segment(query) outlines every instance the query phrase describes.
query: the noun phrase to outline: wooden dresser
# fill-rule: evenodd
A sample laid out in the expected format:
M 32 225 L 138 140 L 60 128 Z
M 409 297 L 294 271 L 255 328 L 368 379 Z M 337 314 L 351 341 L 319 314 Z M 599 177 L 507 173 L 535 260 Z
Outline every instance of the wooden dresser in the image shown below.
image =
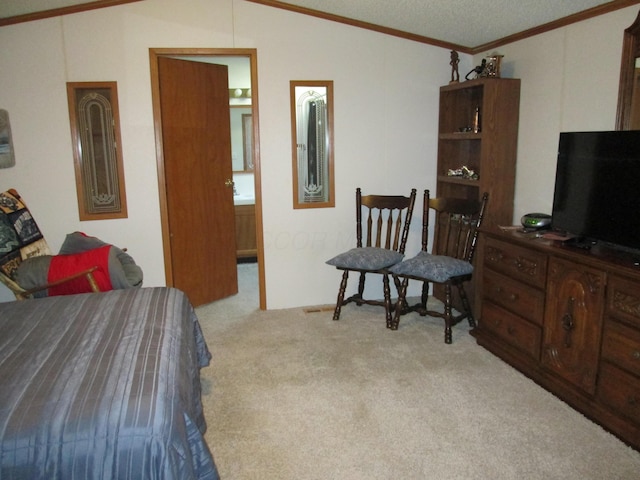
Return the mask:
M 565 246 L 560 243 L 513 231 L 504 232 L 496 228 L 483 231 L 478 260 L 478 271 L 481 309 L 477 328 L 472 332 L 479 344 L 498 356 L 636 449 L 640 451 L 640 268 L 634 255 L 597 246 L 587 249 Z

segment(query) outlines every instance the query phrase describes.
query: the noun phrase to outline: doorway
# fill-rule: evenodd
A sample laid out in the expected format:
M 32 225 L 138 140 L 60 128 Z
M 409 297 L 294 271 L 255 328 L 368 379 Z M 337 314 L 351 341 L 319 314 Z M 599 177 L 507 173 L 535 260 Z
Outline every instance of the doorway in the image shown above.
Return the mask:
M 262 220 L 260 177 L 258 99 L 257 64 L 257 51 L 253 49 L 150 49 L 150 59 L 155 133 L 161 220 L 166 282 L 167 286 L 175 286 L 175 274 L 171 248 L 172 242 L 170 223 L 172 212 L 168 201 L 167 168 L 163 135 L 163 115 L 167 116 L 168 112 L 163 112 L 160 92 L 161 78 L 158 66 L 160 58 L 169 57 L 195 62 L 216 63 L 216 59 L 220 59 L 220 63 L 225 63 L 224 60 L 234 57 L 244 57 L 249 59 L 251 83 L 251 107 L 253 141 L 251 147 L 251 156 L 253 160 L 255 200 L 255 209 L 259 302 L 260 309 L 266 309 Z M 193 182 L 206 181 L 206 179 L 194 178 Z M 210 215 L 216 215 L 215 209 L 212 205 Z M 190 233 L 195 236 L 202 232 L 195 231 Z M 210 268 L 217 268 L 214 264 Z

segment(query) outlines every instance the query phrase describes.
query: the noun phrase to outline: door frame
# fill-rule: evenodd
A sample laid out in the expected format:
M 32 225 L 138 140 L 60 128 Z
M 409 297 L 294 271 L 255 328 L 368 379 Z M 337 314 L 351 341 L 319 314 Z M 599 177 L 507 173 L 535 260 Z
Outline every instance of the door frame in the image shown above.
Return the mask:
M 169 232 L 169 228 L 162 130 L 162 120 L 159 90 L 158 57 L 164 56 L 197 57 L 225 56 L 236 57 L 248 57 L 250 62 L 253 138 L 252 152 L 254 163 L 255 208 L 259 293 L 259 305 L 261 310 L 266 310 L 266 297 L 264 263 L 264 247 L 262 205 L 261 198 L 261 179 L 259 130 L 257 64 L 257 50 L 229 48 L 225 49 L 207 48 L 149 48 L 153 113 L 153 120 L 155 137 L 159 198 L 165 272 L 165 279 L 167 286 L 173 286 L 173 277 L 171 257 L 171 240 Z

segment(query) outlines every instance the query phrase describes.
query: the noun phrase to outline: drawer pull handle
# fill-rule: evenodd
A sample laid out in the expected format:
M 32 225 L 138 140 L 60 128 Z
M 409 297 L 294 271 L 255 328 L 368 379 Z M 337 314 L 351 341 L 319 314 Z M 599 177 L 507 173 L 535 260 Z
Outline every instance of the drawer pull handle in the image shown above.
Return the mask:
M 506 296 L 507 299 L 511 301 L 514 301 L 518 299 L 518 297 L 515 293 L 511 293 Z M 495 288 L 495 292 L 498 294 L 502 294 L 505 292 L 503 288 L 500 286 L 496 286 Z
M 632 357 L 637 360 L 640 360 L 640 351 L 635 351 L 632 353 Z

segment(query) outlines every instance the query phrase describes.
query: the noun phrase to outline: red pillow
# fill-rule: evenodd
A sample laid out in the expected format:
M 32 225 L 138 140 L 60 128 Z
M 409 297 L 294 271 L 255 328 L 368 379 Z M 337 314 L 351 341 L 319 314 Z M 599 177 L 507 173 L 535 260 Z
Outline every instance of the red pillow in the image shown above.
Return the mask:
M 92 273 L 99 287 L 100 291 L 107 291 L 112 289 L 108 264 L 110 245 L 105 246 L 75 254 L 57 255 L 51 257 L 51 263 L 49 268 L 47 282 L 51 283 L 92 267 L 97 266 L 98 268 Z M 49 295 L 66 295 L 91 292 L 91 287 L 85 275 L 72 281 L 66 282 L 58 286 L 49 288 Z

